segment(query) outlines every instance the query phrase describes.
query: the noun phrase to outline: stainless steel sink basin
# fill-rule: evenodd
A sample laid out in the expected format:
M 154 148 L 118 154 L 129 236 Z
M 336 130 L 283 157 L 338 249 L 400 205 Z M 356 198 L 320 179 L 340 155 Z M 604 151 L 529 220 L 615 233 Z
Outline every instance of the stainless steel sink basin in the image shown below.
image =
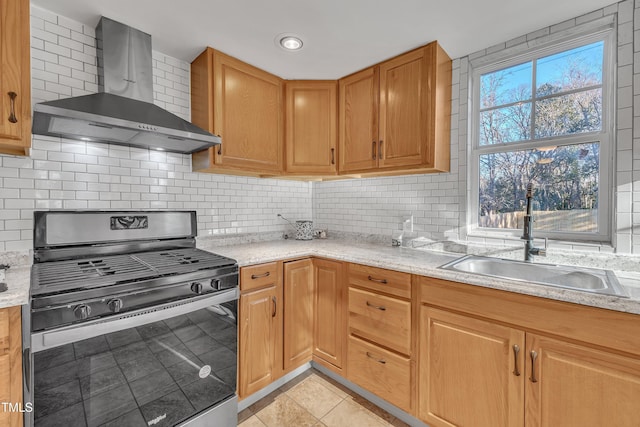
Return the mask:
M 614 273 L 609 270 L 599 270 L 586 268 L 524 262 L 478 256 L 466 256 L 439 267 L 445 269 L 507 279 L 594 293 L 628 297 L 625 291 L 620 285 Z

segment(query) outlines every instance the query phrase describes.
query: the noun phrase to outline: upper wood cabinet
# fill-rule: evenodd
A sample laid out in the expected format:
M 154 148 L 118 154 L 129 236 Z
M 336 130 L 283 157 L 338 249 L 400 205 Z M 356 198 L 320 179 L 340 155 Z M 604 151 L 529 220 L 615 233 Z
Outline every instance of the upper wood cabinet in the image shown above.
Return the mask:
M 450 171 L 450 138 L 452 61 L 436 41 L 427 45 L 336 81 L 286 81 L 208 47 L 191 65 L 191 106 L 193 123 L 222 137 L 222 145 L 192 155 L 193 171 L 212 172 L 260 176 L 280 176 L 306 179 L 404 174 Z
M 24 0 L 0 1 L 0 147 L 0 153 L 19 155 L 28 155 L 31 142 L 30 47 L 30 31 L 29 0 Z
M 287 81 L 285 94 L 286 128 L 285 136 L 286 156 L 286 170 L 287 174 L 331 175 L 337 172 L 337 81 Z
M 340 173 L 386 174 L 390 171 L 413 170 L 421 172 L 448 171 L 450 161 L 451 69 L 451 60 L 436 41 L 428 45 L 384 62 L 376 66 L 339 80 Z
M 379 79 L 379 67 L 372 67 L 342 79 L 339 82 L 339 112 L 340 172 L 374 169 L 377 165 L 378 125 Z
M 191 63 L 192 109 L 192 123 L 222 137 L 222 144 L 193 155 L 193 171 L 241 173 L 257 175 L 279 175 L 283 169 L 283 80 L 278 77 L 215 50 L 208 48 Z

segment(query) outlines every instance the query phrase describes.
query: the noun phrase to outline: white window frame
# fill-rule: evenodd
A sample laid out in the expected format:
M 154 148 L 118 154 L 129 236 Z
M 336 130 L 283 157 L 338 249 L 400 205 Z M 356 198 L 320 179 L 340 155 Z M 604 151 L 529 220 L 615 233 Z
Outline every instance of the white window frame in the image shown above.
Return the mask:
M 541 46 L 490 61 L 485 58 L 476 68 L 471 61 L 469 88 L 471 98 L 469 103 L 470 115 L 469 132 L 470 136 L 469 173 L 469 188 L 467 200 L 467 236 L 503 239 L 519 238 L 522 234 L 522 230 L 479 227 L 478 223 L 479 197 L 479 163 L 480 155 L 509 151 L 518 151 L 547 146 L 562 146 L 593 142 L 600 142 L 597 233 L 577 232 L 557 232 L 537 230 L 534 222 L 534 236 L 566 241 L 579 241 L 610 242 L 613 222 L 613 193 L 612 189 L 614 165 L 615 120 L 616 116 L 615 87 L 617 66 L 615 60 L 617 48 L 615 34 L 615 19 L 612 23 L 589 33 L 573 34 L 570 38 L 565 34 L 562 40 L 551 41 Z M 480 146 L 480 83 L 480 77 L 485 74 L 584 45 L 597 42 L 604 41 L 604 48 L 602 82 L 602 98 L 603 106 L 601 131 L 547 138 L 529 141 Z

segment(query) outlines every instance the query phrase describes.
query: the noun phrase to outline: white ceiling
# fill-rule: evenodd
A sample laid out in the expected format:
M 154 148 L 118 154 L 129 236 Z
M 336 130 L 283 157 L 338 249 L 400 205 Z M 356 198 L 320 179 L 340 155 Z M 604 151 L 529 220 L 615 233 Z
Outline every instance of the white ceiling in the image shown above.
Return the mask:
M 208 45 L 286 79 L 336 79 L 436 39 L 453 59 L 611 4 L 613 0 L 344 0 L 180 0 L 31 0 L 33 4 L 93 27 L 103 15 L 151 34 L 154 50 L 190 62 Z M 277 34 L 294 33 L 304 39 L 304 48 L 296 53 L 282 51 L 274 42 Z

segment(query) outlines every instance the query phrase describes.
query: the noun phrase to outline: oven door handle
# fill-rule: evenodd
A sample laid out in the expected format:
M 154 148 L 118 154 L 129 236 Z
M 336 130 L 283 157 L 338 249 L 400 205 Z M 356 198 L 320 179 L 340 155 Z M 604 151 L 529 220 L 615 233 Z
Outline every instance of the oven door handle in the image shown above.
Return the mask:
M 219 305 L 239 298 L 239 291 L 236 287 L 225 291 L 186 302 L 179 301 L 122 313 L 104 318 L 86 322 L 76 325 L 72 325 L 48 331 L 34 332 L 31 337 L 31 349 L 33 353 L 105 334 L 143 325 L 196 311 L 214 305 Z

